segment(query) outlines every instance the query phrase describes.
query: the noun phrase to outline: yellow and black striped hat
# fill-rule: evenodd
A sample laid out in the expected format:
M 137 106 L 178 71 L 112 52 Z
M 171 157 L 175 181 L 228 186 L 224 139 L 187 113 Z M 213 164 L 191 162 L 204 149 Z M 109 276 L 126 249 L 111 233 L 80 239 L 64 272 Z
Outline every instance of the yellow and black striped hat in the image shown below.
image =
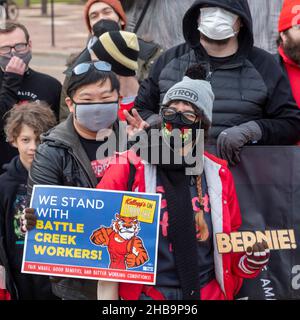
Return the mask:
M 102 60 L 108 62 L 112 65 L 112 69 L 117 75 L 126 76 L 134 76 L 135 72 L 138 68 L 138 63 L 137 63 L 139 52 L 139 47 L 138 40 L 136 34 L 130 32 L 124 31 L 110 31 L 110 32 L 103 33 L 91 48 L 99 60 Z

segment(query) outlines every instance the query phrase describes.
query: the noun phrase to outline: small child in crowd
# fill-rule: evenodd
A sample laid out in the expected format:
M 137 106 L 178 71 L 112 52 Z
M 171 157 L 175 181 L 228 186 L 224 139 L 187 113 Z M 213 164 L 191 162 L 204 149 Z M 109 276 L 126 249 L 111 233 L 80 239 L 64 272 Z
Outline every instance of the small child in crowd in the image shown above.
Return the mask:
M 38 101 L 33 102 L 28 102 L 14 106 L 8 114 L 5 127 L 5 131 L 8 142 L 18 149 L 19 155 L 12 159 L 11 162 L 4 166 L 5 172 L 0 177 L 0 283 L 0 299 L 50 299 L 54 299 L 49 281 L 49 277 L 43 276 L 22 274 L 21 269 L 25 234 L 20 230 L 20 217 L 27 201 L 27 182 L 28 174 L 38 146 L 40 142 L 40 135 L 44 132 L 55 126 L 56 122 L 55 115 L 47 103 Z

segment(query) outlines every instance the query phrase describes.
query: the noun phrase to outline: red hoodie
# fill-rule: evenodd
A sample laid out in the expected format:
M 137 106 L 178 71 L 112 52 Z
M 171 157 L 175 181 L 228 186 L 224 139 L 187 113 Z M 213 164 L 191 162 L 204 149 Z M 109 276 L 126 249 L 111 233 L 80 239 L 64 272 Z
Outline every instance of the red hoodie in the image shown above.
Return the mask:
M 280 55 L 283 59 L 285 67 L 286 68 L 293 94 L 295 100 L 299 108 L 300 108 L 300 65 L 298 65 L 287 56 L 281 46 L 278 50 Z

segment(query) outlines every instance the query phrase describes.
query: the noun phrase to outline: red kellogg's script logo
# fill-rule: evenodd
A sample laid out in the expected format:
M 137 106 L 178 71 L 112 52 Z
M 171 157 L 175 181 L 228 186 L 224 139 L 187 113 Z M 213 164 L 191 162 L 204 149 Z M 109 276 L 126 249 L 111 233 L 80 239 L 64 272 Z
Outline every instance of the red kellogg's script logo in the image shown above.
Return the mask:
M 146 207 L 146 203 L 143 201 L 139 201 L 136 199 L 132 199 L 128 198 L 125 203 L 125 204 L 138 207 L 138 208 L 145 207 Z

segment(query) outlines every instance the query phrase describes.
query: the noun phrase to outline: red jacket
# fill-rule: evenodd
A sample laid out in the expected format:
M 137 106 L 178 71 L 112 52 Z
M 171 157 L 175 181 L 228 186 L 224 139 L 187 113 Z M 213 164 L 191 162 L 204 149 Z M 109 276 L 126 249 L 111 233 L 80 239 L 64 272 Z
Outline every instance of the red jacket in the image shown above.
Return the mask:
M 300 66 L 298 65 L 287 56 L 284 51 L 282 47 L 278 48 L 279 53 L 283 60 L 289 79 L 293 95 L 298 106 L 300 109 Z
M 210 200 L 213 229 L 214 234 L 219 233 L 227 233 L 236 232 L 239 228 L 241 224 L 241 216 L 233 179 L 232 175 L 227 166 L 227 162 L 205 152 L 204 168 L 207 181 Z M 132 189 L 132 191 L 140 192 L 156 193 L 156 167 L 145 163 L 138 157 L 129 151 L 118 155 L 118 163 L 110 165 L 97 188 L 103 189 L 127 191 L 128 181 L 130 169 L 130 162 L 136 167 L 136 173 Z M 244 272 L 239 266 L 240 259 L 245 254 L 238 254 L 232 253 L 220 255 L 215 249 L 214 254 L 215 273 L 216 279 L 226 299 L 232 300 L 241 288 L 243 278 L 253 278 L 257 276 L 260 270 L 250 275 Z M 120 283 L 119 290 L 119 295 L 126 300 L 137 300 L 144 289 L 141 284 Z M 216 237 L 214 236 L 214 247 L 216 248 Z
M 1 289 L 0 287 L 0 301 L 3 300 L 11 300 L 10 294 L 9 294 L 8 290 L 4 289 Z

